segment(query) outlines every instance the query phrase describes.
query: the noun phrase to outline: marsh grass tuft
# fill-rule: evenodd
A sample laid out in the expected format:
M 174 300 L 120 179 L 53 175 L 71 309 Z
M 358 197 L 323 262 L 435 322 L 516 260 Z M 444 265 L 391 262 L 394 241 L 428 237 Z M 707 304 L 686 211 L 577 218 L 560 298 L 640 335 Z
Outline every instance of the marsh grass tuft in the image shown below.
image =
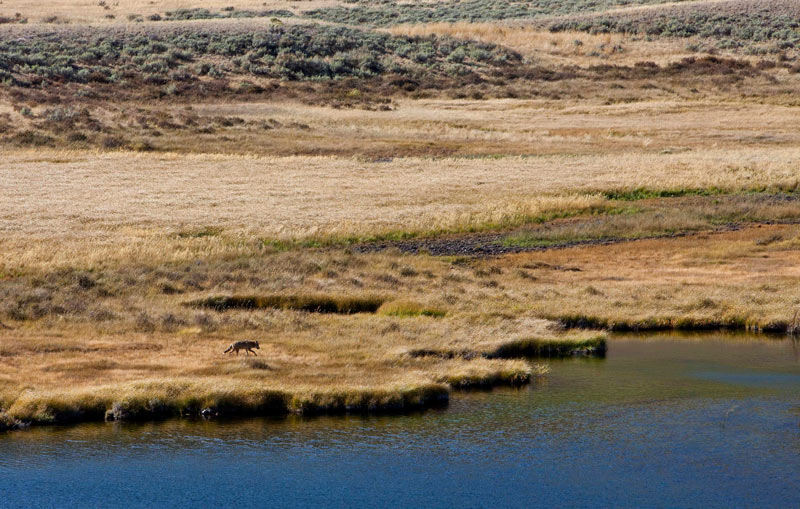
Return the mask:
M 18 426 L 18 422 L 3 412 L 0 412 L 0 432 L 11 430 Z
M 489 358 L 548 357 L 561 357 L 581 355 L 604 356 L 607 349 L 606 336 L 601 334 L 591 338 L 576 338 L 562 337 L 550 339 L 532 338 L 526 338 L 510 341 L 501 345 L 487 354 Z
M 425 316 L 440 318 L 446 316 L 447 312 L 445 310 L 438 307 L 426 305 L 415 301 L 407 300 L 398 300 L 383 303 L 377 311 L 381 315 L 404 317 Z
M 486 389 L 502 385 L 519 386 L 529 383 L 531 379 L 531 375 L 529 371 L 520 370 L 522 371 L 511 371 L 503 373 L 499 373 L 489 377 L 482 374 L 471 374 L 467 373 L 458 375 L 452 375 L 442 380 L 456 389 L 462 390 L 475 389 Z
M 247 359 L 243 361 L 243 365 L 248 368 L 259 370 L 266 370 L 268 371 L 273 369 L 266 361 L 259 359 Z
M 394 391 L 378 390 L 350 391 L 336 391 L 293 397 L 290 402 L 290 412 L 304 415 L 340 413 L 346 412 L 371 413 L 398 413 L 428 408 L 446 404 L 449 400 L 449 387 L 442 383 L 430 383 L 411 388 Z
M 567 314 L 563 315 L 550 315 L 549 318 L 559 322 L 567 328 L 577 328 L 604 329 L 615 332 L 667 331 L 672 330 L 691 331 L 736 330 L 755 332 L 774 333 L 786 333 L 790 331 L 793 323 L 789 320 L 764 320 L 735 315 L 720 317 L 664 316 L 635 319 L 627 318 L 612 318 L 579 314 Z M 707 303 L 702 301 L 697 303 L 704 308 L 708 308 Z
M 446 375 L 441 377 L 440 381 L 458 390 L 487 389 L 498 386 L 520 386 L 530 383 L 532 378 L 543 376 L 550 370 L 546 365 L 532 364 L 522 360 L 514 361 L 503 361 L 502 366 L 498 366 L 496 361 L 485 359 L 477 359 L 469 363 L 463 364 Z
M 410 350 L 406 353 L 412 358 L 433 357 L 449 360 L 454 359 L 470 360 L 481 359 L 506 359 L 562 357 L 588 355 L 603 356 L 607 348 L 606 342 L 607 336 L 603 333 L 597 333 L 588 337 L 584 334 L 575 336 L 563 335 L 549 337 L 525 338 L 506 341 L 494 346 L 480 350 L 471 349 L 419 348 Z
M 384 304 L 384 299 L 372 296 L 367 297 L 331 296 L 325 295 L 265 295 L 261 296 L 218 296 L 192 301 L 186 304 L 193 307 L 205 307 L 220 311 L 231 309 L 264 309 L 269 308 L 276 309 L 295 310 L 316 313 L 350 314 L 359 313 L 375 313 Z
M 787 333 L 794 336 L 800 335 L 800 311 L 795 311 L 792 319 L 787 329 Z

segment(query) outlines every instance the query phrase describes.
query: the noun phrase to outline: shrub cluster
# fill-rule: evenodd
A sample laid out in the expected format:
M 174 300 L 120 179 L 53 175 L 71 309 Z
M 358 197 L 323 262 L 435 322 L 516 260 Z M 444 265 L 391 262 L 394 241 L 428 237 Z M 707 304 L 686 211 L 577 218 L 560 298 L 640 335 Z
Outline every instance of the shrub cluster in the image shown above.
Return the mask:
M 543 16 L 565 15 L 590 11 L 598 11 L 619 6 L 661 3 L 665 0 L 449 0 L 428 2 L 400 3 L 395 0 L 352 0 L 348 3 L 360 4 L 353 7 L 337 6 L 307 11 L 302 14 L 306 17 L 341 23 L 374 26 L 385 26 L 403 24 L 467 21 L 474 22 L 521 18 L 531 18 Z
M 219 78 L 232 74 L 245 74 L 290 80 L 325 79 L 344 77 L 369 77 L 389 73 L 407 76 L 438 75 L 468 75 L 483 67 L 500 67 L 521 62 L 520 54 L 495 45 L 444 37 L 405 37 L 341 27 L 313 25 L 269 26 L 254 32 L 175 29 L 134 33 L 110 30 L 100 33 L 77 30 L 47 33 L 24 39 L 0 41 L 0 81 L 21 86 L 57 82 L 126 82 L 140 81 L 160 85 L 188 80 L 204 75 Z
M 167 21 L 188 20 L 211 19 L 242 18 L 273 17 L 294 17 L 294 12 L 287 10 L 264 10 L 260 11 L 244 10 L 237 10 L 233 8 L 225 8 L 217 12 L 213 12 L 204 8 L 182 8 L 171 11 L 167 11 L 164 15 L 152 20 L 155 21 L 163 20 Z
M 702 37 L 716 40 L 718 48 L 725 49 L 745 48 L 755 43 L 774 42 L 774 49 L 781 50 L 795 48 L 800 40 L 800 4 L 793 1 L 780 0 L 768 2 L 757 2 L 750 0 L 736 0 L 727 2 L 688 7 L 684 6 L 612 16 L 591 16 L 561 20 L 552 23 L 547 27 L 552 31 L 580 31 L 592 33 L 616 32 L 656 37 Z

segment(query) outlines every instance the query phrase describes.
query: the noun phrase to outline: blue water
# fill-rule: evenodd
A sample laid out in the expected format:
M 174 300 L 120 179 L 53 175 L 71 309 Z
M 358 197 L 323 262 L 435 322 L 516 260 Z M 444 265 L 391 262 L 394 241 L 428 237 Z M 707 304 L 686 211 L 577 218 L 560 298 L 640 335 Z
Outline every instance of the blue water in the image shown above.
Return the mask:
M 606 359 L 573 359 L 551 362 L 552 372 L 548 380 L 517 391 L 509 389 L 454 395 L 448 408 L 406 416 L 257 419 L 233 421 L 176 420 L 142 425 L 98 424 L 8 433 L 0 437 L 0 507 L 183 507 L 187 506 L 300 507 L 532 507 L 543 506 L 596 507 L 800 507 L 800 366 L 797 343 L 790 340 L 714 335 L 701 338 L 666 336 L 613 338 Z

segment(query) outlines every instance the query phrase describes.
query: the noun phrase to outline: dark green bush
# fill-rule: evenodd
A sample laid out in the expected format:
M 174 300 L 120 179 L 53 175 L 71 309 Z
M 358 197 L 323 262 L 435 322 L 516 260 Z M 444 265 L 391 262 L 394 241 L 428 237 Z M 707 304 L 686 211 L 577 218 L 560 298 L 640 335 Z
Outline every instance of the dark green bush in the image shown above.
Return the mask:
M 334 6 L 304 12 L 303 16 L 311 18 L 354 25 L 381 26 L 422 23 L 467 21 L 474 22 L 562 15 L 594 11 L 600 11 L 617 6 L 660 3 L 666 0 L 476 0 L 451 0 L 427 2 L 399 3 L 394 0 L 351 0 L 346 3 L 360 4 L 354 7 Z
M 277 17 L 294 17 L 294 12 L 287 10 L 265 10 L 259 11 L 241 10 L 237 10 L 231 7 L 226 7 L 217 12 L 213 12 L 208 9 L 202 8 L 184 8 L 166 12 L 165 16 L 153 15 L 158 17 L 158 19 L 150 19 L 153 21 L 168 20 L 166 21 L 185 20 L 212 19 L 235 18 Z
M 454 61 L 468 73 L 487 67 L 506 66 L 521 62 L 520 54 L 494 45 L 443 37 L 405 37 L 341 27 L 313 25 L 287 26 L 271 26 L 255 32 L 232 32 L 177 29 L 142 33 L 133 33 L 111 30 L 101 33 L 77 30 L 59 33 L 44 33 L 37 37 L 0 41 L 0 78 L 22 85 L 34 82 L 72 82 L 138 80 L 162 86 L 172 80 L 185 81 L 198 74 L 220 78 L 232 73 L 244 73 L 294 80 L 377 76 L 388 72 L 414 76 L 451 74 Z M 221 56 L 227 59 L 228 65 L 218 63 Z
M 732 0 L 712 5 L 688 6 L 678 6 L 666 9 L 595 17 L 590 16 L 564 19 L 552 23 L 547 27 L 552 31 L 581 31 L 591 33 L 623 33 L 643 35 L 653 37 L 700 37 L 718 40 L 717 47 L 723 49 L 752 48 L 753 43 L 777 42 L 772 52 L 796 47 L 800 39 L 800 4 L 787 0 L 776 0 L 762 3 L 744 0 Z

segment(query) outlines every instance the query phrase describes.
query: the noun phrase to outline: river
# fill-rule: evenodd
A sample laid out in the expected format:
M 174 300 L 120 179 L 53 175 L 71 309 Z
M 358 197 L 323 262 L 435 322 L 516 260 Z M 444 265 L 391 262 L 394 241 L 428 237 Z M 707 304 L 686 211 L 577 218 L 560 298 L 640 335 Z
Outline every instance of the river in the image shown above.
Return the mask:
M 410 415 L 228 420 L 183 419 L 143 424 L 110 423 L 33 429 L 0 434 L 0 507 L 170 507 L 235 505 L 245 507 L 533 507 L 537 506 L 694 507 L 800 507 L 800 344 L 790 338 L 718 333 L 699 335 L 623 335 L 611 337 L 606 358 L 577 358 L 549 361 L 553 369 L 547 379 L 523 388 L 452 394 L 449 407 Z

